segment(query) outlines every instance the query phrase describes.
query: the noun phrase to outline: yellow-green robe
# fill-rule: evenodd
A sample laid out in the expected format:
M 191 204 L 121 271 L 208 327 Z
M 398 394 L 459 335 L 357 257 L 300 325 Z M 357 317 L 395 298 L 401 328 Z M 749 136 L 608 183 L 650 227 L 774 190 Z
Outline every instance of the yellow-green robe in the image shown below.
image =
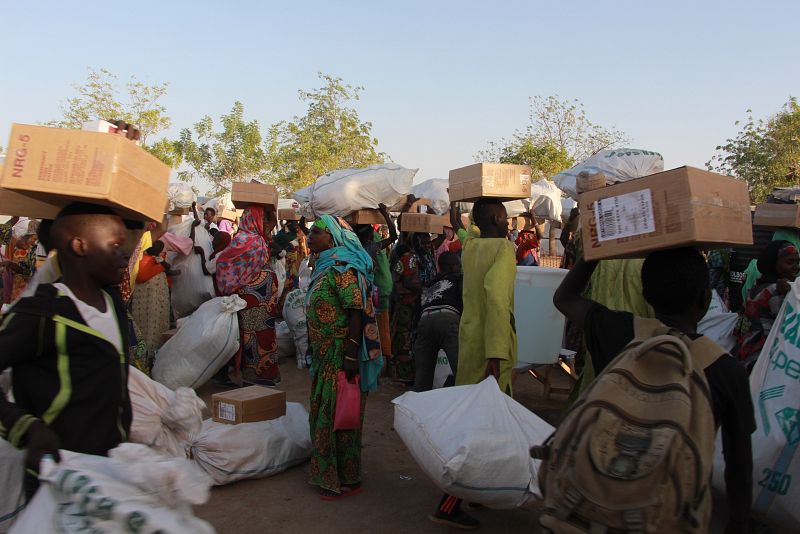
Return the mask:
M 502 391 L 511 394 L 511 373 L 517 361 L 517 341 L 514 323 L 514 285 L 516 273 L 515 249 L 512 243 L 504 238 L 472 238 L 465 241 L 462 255 L 463 283 L 463 309 L 459 333 L 459 359 L 456 380 L 456 385 L 478 384 L 484 378 L 488 359 L 495 358 L 501 359 L 499 384 Z

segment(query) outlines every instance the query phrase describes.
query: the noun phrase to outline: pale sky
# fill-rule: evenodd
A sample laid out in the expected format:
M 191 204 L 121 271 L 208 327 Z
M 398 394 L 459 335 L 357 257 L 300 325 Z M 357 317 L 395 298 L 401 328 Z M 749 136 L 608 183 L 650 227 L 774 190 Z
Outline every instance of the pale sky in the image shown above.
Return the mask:
M 469 164 L 489 140 L 506 137 L 527 124 L 529 95 L 554 95 L 582 100 L 591 121 L 620 129 L 632 139 L 630 146 L 662 152 L 667 168 L 688 164 L 702 167 L 725 139 L 735 135 L 749 108 L 759 118 L 775 113 L 800 87 L 798 30 L 800 2 L 682 2 L 496 1 L 310 2 L 205 1 L 71 2 L 2 2 L 3 30 L 0 34 L 0 145 L 5 145 L 11 122 L 36 123 L 58 118 L 60 102 L 74 94 L 72 85 L 85 80 L 87 67 L 110 69 L 123 80 L 132 75 L 147 83 L 170 82 L 165 104 L 173 121 L 169 137 L 208 114 L 216 119 L 241 99 L 248 119 L 258 119 L 264 130 L 272 123 L 304 112 L 296 90 L 318 87 L 317 71 L 343 77 L 347 83 L 366 87 L 356 106 L 362 120 L 373 122 L 380 149 L 401 165 L 420 169 L 416 179 L 446 178 L 449 169 Z

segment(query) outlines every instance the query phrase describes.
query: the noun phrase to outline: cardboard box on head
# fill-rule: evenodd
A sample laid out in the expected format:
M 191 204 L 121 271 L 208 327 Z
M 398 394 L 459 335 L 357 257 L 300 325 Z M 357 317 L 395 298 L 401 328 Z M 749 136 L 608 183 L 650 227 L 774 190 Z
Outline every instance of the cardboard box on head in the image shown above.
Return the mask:
M 493 163 L 479 163 L 449 171 L 449 182 L 448 191 L 451 202 L 462 201 L 475 201 L 482 197 L 491 197 L 506 200 L 525 199 L 531 196 L 531 171 L 530 166 Z
M 753 225 L 757 226 L 793 228 L 800 229 L 800 205 L 796 204 L 776 204 L 764 203 L 756 206 L 753 221 Z
M 448 215 L 439 216 L 434 214 L 430 200 L 426 199 L 417 199 L 410 207 L 408 212 L 401 214 L 400 219 L 400 230 L 404 232 L 419 232 L 437 234 L 444 234 L 444 227 L 450 227 L 451 225 Z
M 8 147 L 9 155 L 0 178 L 0 187 L 42 203 L 57 207 L 56 212 L 71 202 L 82 201 L 108 205 L 126 219 L 161 221 L 166 200 L 170 168 L 159 160 L 121 135 L 20 124 L 13 124 Z M 35 204 L 24 208 L 31 210 L 25 215 L 34 216 Z
M 752 245 L 752 229 L 748 188 L 745 182 L 726 176 L 690 167 L 681 167 L 667 171 L 583 193 L 579 200 L 584 256 L 588 260 L 593 260 L 642 256 L 654 250 L 687 246 L 712 247 L 717 248 L 727 245 Z
M 375 209 L 362 209 L 352 212 L 344 217 L 345 220 L 352 225 L 371 224 L 385 224 L 386 222 L 379 210 Z
M 231 201 L 237 209 L 243 209 L 251 205 L 259 205 L 275 209 L 278 204 L 278 193 L 277 189 L 274 185 L 255 182 L 233 182 L 231 190 Z

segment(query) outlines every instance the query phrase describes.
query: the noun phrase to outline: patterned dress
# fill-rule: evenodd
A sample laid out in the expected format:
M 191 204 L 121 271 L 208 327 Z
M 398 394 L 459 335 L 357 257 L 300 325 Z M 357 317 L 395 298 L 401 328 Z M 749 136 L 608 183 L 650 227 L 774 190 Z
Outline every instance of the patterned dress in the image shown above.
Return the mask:
M 240 335 L 240 349 L 236 356 L 236 369 L 241 370 L 244 381 L 263 379 L 279 384 L 281 378 L 277 360 L 277 341 L 275 327 L 278 314 L 278 280 L 274 271 L 264 268 L 253 281 L 239 289 L 237 293 L 247 304 L 246 308 L 238 312 Z
M 373 313 L 371 301 L 363 302 L 357 276 L 352 269 L 341 273 L 329 268 L 328 272 L 312 285 L 307 316 L 308 335 L 313 354 L 310 411 L 310 429 L 313 448 L 310 469 L 310 483 L 328 491 L 340 492 L 342 485 L 355 485 L 361 482 L 361 429 L 332 431 L 336 402 L 336 387 L 337 373 L 343 367 L 349 324 L 347 309 L 365 310 L 369 314 Z M 362 423 L 367 394 L 362 392 Z
M 736 327 L 737 343 L 733 354 L 741 361 L 747 365 L 753 363 L 759 356 L 777 317 L 785 297 L 778 292 L 776 283 L 759 284 L 751 289 Z
M 395 263 L 392 270 L 394 297 L 392 302 L 391 325 L 392 338 L 391 347 L 393 354 L 392 368 L 396 378 L 401 381 L 414 383 L 414 364 L 411 352 L 413 345 L 413 337 L 420 314 L 420 291 L 409 289 L 403 284 L 403 280 L 416 280 L 421 278 L 420 262 L 417 255 L 412 252 L 406 252 Z

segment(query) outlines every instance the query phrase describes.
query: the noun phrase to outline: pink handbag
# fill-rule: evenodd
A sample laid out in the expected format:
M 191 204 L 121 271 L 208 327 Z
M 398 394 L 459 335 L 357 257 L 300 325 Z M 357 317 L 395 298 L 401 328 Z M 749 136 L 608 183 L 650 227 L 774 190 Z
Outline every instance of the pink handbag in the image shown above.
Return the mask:
M 356 376 L 353 382 L 349 382 L 344 371 L 339 371 L 337 375 L 337 394 L 334 418 L 333 430 L 356 430 L 361 428 L 361 400 L 360 375 Z

